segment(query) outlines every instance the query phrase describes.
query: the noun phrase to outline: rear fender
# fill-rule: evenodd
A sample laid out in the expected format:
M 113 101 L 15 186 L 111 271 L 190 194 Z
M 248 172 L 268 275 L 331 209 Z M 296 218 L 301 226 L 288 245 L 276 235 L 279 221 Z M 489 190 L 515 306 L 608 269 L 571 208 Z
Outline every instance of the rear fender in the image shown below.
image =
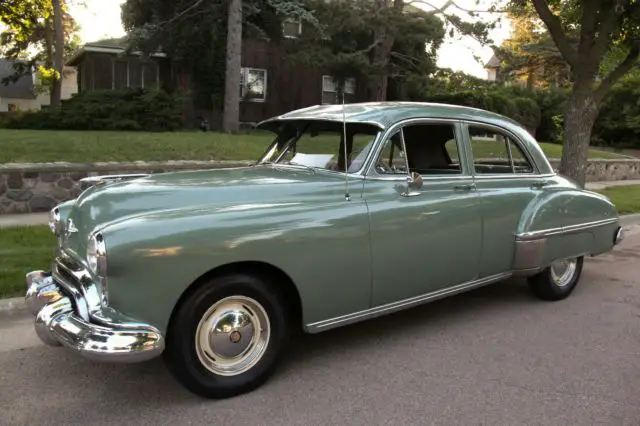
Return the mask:
M 517 275 L 531 275 L 543 270 L 554 261 L 566 258 L 587 255 L 595 255 L 611 250 L 614 244 L 616 232 L 619 227 L 619 218 L 615 207 L 609 199 L 592 191 L 565 188 L 543 192 L 531 201 L 523 213 L 516 230 L 513 269 Z

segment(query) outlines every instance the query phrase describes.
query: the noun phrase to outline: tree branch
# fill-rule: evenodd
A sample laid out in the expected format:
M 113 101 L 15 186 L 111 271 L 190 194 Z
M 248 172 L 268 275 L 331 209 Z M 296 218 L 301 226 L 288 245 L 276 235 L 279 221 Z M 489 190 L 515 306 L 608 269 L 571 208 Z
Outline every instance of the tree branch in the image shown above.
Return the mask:
M 551 12 L 545 0 L 532 0 L 535 8 L 538 14 L 546 26 L 556 45 L 566 61 L 568 62 L 573 69 L 577 69 L 578 58 L 575 50 L 571 48 L 567 37 L 562 28 L 559 18 Z
M 578 56 L 581 58 L 588 58 L 590 55 L 592 46 L 596 37 L 596 30 L 599 8 L 599 0 L 584 0 L 582 15 L 580 23 L 580 34 L 578 46 Z
M 621 78 L 629 72 L 637 63 L 638 59 L 640 56 L 640 44 L 636 43 L 631 49 L 625 59 L 613 70 L 609 74 L 600 84 L 598 88 L 594 91 L 594 96 L 597 103 L 601 102 L 608 93 L 613 85 Z
M 600 24 L 598 31 L 598 36 L 596 40 L 592 51 L 588 55 L 589 63 L 596 67 L 597 67 L 606 51 L 609 46 L 609 42 L 611 38 L 611 33 L 615 30 L 616 24 L 621 12 L 625 9 L 618 7 L 609 7 L 609 10 L 600 10 L 600 14 L 606 14 Z

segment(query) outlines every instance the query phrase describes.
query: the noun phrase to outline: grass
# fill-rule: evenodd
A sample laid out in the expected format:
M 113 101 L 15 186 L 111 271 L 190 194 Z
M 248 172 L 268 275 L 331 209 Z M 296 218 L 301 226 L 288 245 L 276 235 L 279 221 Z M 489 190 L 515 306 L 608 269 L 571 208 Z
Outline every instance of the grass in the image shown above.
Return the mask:
M 640 213 L 640 185 L 626 185 L 622 186 L 616 186 L 603 189 L 596 191 L 610 198 L 613 203 L 615 204 L 619 214 Z
M 25 274 L 32 270 L 41 269 L 46 270 L 50 268 L 56 241 L 48 226 L 35 226 L 31 227 L 0 228 L 0 297 L 23 296 L 26 290 L 25 283 Z
M 41 162 L 61 161 L 82 163 L 106 161 L 139 161 L 196 160 L 253 160 L 259 158 L 272 139 L 272 134 L 267 132 L 255 132 L 233 135 L 218 133 L 189 132 L 161 133 L 90 131 L 9 130 L 0 128 L 0 163 Z M 548 158 L 560 158 L 562 151 L 562 145 L 542 143 L 540 145 Z M 622 158 L 618 154 L 594 150 L 590 150 L 589 158 Z

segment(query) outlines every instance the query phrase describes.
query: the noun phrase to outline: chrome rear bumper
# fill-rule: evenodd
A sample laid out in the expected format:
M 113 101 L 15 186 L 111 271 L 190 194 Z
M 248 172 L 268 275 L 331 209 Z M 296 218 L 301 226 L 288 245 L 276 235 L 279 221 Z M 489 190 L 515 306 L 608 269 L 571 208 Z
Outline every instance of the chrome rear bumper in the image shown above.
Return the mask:
M 48 345 L 55 346 L 64 345 L 84 357 L 95 361 L 133 363 L 147 360 L 158 356 L 164 349 L 164 338 L 158 329 L 149 325 L 133 321 L 129 322 L 110 318 L 104 311 L 91 318 L 100 318 L 101 324 L 86 321 L 75 312 L 73 299 L 69 297 L 49 273 L 42 271 L 34 271 L 26 274 L 27 290 L 25 301 L 27 306 L 35 318 L 35 330 L 40 339 Z

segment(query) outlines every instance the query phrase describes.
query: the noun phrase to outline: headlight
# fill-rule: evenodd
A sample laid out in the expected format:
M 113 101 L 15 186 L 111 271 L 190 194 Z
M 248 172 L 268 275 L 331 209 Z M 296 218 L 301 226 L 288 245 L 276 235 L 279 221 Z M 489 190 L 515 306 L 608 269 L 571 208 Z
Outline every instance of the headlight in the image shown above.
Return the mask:
M 60 236 L 61 225 L 60 216 L 60 212 L 58 207 L 54 207 L 49 213 L 49 226 L 51 230 L 56 236 Z
M 107 267 L 107 255 L 105 242 L 103 237 L 100 233 L 96 233 L 90 235 L 87 247 L 87 253 L 86 257 L 89 268 L 95 274 L 100 277 L 106 277 Z

